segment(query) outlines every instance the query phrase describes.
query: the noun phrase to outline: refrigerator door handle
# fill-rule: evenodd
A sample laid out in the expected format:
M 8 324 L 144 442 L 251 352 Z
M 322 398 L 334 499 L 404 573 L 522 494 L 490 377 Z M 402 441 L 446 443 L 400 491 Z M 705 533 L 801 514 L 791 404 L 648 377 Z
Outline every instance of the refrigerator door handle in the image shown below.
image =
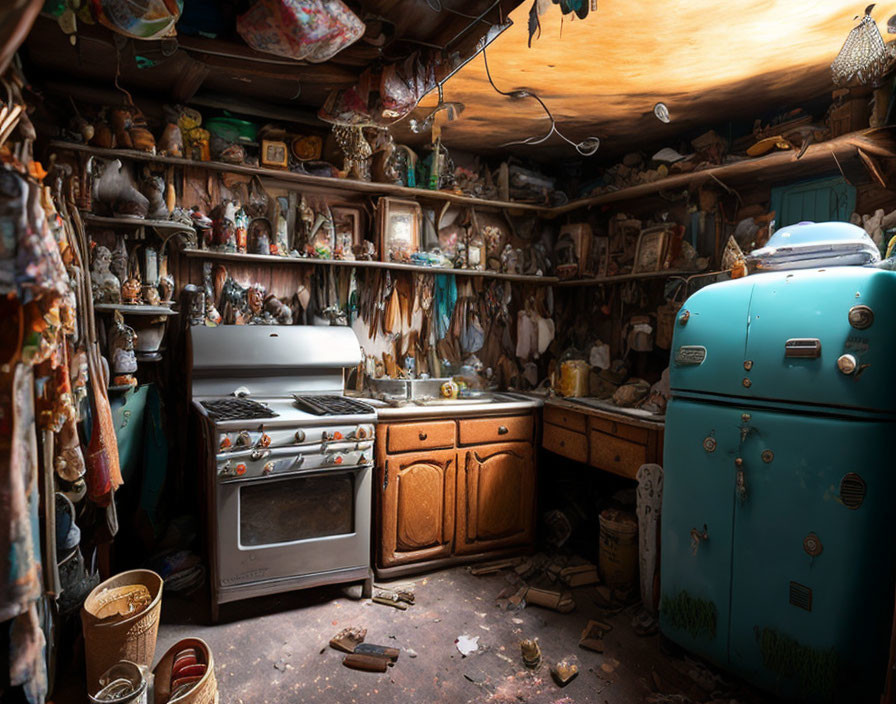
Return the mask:
M 820 358 L 821 354 L 821 341 L 816 338 L 790 338 L 785 343 L 785 357 L 792 358 Z
M 691 548 L 692 554 L 696 556 L 700 543 L 709 540 L 707 524 L 703 524 L 702 532 L 695 528 L 690 529 Z

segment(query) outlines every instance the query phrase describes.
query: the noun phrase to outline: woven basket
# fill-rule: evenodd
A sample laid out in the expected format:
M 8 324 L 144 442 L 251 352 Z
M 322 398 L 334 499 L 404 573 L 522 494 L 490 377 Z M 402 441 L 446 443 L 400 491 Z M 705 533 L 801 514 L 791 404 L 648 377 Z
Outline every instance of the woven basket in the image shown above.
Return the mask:
M 128 660 L 140 665 L 151 666 L 154 656 L 161 606 L 163 580 L 157 573 L 147 570 L 132 570 L 117 575 L 96 586 L 88 596 L 81 611 L 82 625 L 85 643 L 88 693 L 97 691 L 100 676 L 113 665 L 122 660 Z M 129 615 L 116 617 L 116 613 L 126 613 L 133 608 L 139 609 Z M 145 598 L 147 590 L 149 594 L 149 604 Z
M 171 681 L 171 672 L 173 667 L 175 655 L 186 648 L 195 648 L 199 653 L 199 659 L 207 664 L 206 672 L 190 691 L 174 700 L 173 704 L 218 704 L 218 691 L 214 668 L 213 656 L 210 648 L 204 641 L 198 638 L 186 638 L 178 642 L 163 655 L 154 671 L 154 704 L 165 704 L 169 702 Z

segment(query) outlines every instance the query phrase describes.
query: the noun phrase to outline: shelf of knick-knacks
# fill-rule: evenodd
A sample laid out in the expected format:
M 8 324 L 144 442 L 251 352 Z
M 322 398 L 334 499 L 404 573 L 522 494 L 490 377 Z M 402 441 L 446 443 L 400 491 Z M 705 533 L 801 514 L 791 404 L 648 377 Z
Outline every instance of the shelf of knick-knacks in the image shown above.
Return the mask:
M 375 260 L 352 260 L 322 259 L 307 257 L 297 257 L 231 252 L 222 252 L 210 250 L 185 249 L 180 252 L 184 256 L 192 258 L 263 263 L 279 263 L 310 266 L 314 265 L 388 269 L 435 275 L 452 275 L 481 277 L 514 281 L 526 283 L 547 285 L 556 283 L 558 279 L 553 276 L 528 275 L 497 272 L 486 270 L 463 269 L 418 265 L 396 262 L 383 262 Z
M 141 227 L 151 228 L 160 233 L 166 233 L 175 234 L 179 232 L 190 233 L 196 232 L 193 226 L 174 220 L 162 220 L 123 216 L 111 217 L 84 213 L 83 218 L 85 223 L 90 226 L 105 227 L 112 229 L 135 229 Z
M 256 175 L 281 181 L 326 190 L 383 195 L 389 195 L 445 201 L 465 205 L 550 215 L 553 211 L 551 207 L 518 202 L 483 199 L 447 191 L 440 191 L 402 186 L 392 184 L 319 176 L 257 166 L 238 165 L 215 161 L 196 161 L 179 157 L 165 156 L 134 150 L 100 148 L 82 144 L 55 140 L 50 142 L 50 147 L 85 153 L 101 158 L 126 160 L 201 168 L 222 172 L 249 175 Z
M 176 315 L 179 313 L 166 306 L 156 306 L 144 304 L 122 304 L 98 303 L 94 305 L 95 312 L 112 314 L 116 311 L 120 311 L 124 315 L 128 315 L 169 316 Z

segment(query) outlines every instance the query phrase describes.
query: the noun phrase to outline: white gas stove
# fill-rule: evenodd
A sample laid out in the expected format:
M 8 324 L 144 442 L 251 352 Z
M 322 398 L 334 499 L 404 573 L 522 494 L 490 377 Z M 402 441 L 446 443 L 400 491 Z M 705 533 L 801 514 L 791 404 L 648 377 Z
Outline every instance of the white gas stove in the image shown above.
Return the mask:
M 376 414 L 371 406 L 343 395 L 344 372 L 360 363 L 361 351 L 353 331 L 343 327 L 278 326 L 226 326 L 214 328 L 191 328 L 192 389 L 193 407 L 201 418 L 208 459 L 206 463 L 213 605 L 247 597 L 336 582 L 364 581 L 367 592 L 371 586 L 369 560 L 371 481 Z

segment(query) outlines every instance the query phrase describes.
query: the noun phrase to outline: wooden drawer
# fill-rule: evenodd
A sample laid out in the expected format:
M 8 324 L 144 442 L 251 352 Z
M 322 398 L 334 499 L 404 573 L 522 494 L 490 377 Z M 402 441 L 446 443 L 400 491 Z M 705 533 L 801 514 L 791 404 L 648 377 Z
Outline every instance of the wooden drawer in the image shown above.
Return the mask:
M 533 438 L 533 418 L 530 414 L 525 416 L 505 417 L 492 417 L 459 421 L 459 444 L 464 445 L 471 445 L 520 440 L 532 442 Z
M 545 406 L 544 411 L 544 421 L 566 429 L 580 433 L 586 433 L 586 418 L 585 414 L 549 406 Z
M 423 450 L 425 449 L 453 447 L 455 442 L 455 421 L 432 421 L 426 422 L 391 424 L 387 426 L 387 451 L 391 453 Z
M 555 453 L 582 463 L 588 463 L 588 455 L 587 438 L 584 433 L 578 432 L 546 422 L 543 427 L 543 433 L 542 446 L 546 449 Z
M 639 444 L 594 430 L 590 434 L 590 464 L 597 468 L 634 479 L 640 466 L 648 461 L 648 451 L 646 445 Z
M 591 430 L 596 430 L 614 436 L 626 439 L 636 443 L 647 444 L 649 432 L 647 429 L 630 425 L 625 423 L 596 417 L 590 417 L 589 422 Z

